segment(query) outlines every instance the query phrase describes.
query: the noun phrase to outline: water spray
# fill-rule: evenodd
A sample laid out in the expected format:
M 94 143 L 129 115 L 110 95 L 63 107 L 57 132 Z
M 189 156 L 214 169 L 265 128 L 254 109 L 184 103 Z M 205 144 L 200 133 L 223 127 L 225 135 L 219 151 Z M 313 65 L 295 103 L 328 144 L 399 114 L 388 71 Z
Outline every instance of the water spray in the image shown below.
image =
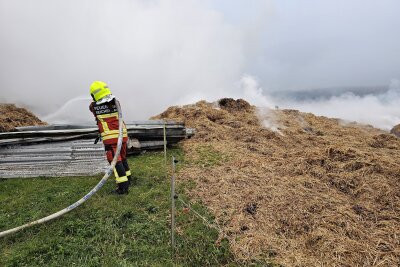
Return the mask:
M 43 115 L 43 120 L 48 122 L 51 121 L 59 116 L 66 113 L 63 111 L 70 105 L 75 102 L 80 101 L 84 101 L 91 100 L 93 99 L 87 96 L 79 96 L 69 100 L 56 111 L 44 116 Z
M 95 187 L 88 193 L 80 199 L 66 208 L 50 215 L 35 221 L 4 231 L 0 233 L 0 238 L 5 236 L 19 231 L 28 227 L 46 222 L 61 216 L 71 211 L 79 206 L 86 201 L 98 191 L 102 187 L 113 172 L 113 170 L 117 162 L 118 156 L 119 156 L 122 144 L 123 130 L 123 121 L 121 109 L 119 102 L 115 101 L 118 113 L 119 123 L 119 133 L 116 153 L 109 167 L 105 173 L 103 177 Z

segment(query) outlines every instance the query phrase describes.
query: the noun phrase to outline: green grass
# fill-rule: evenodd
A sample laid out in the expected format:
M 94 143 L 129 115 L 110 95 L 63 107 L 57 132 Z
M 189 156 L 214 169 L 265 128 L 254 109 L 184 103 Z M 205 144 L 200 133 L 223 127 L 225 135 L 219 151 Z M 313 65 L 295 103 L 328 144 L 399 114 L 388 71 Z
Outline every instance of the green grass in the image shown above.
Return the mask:
M 139 177 L 138 186 L 131 188 L 128 196 L 120 196 L 109 194 L 116 184 L 111 177 L 104 187 L 86 203 L 62 217 L 38 226 L 34 226 L 15 234 L 0 239 L 0 266 L 173 266 L 170 243 L 170 180 L 165 178 L 163 152 L 153 152 L 129 158 L 131 168 L 135 176 Z M 5 230 L 44 217 L 65 207 L 77 200 L 92 188 L 101 177 L 92 177 L 17 179 L 0 180 L 0 231 Z M 178 233 L 176 237 L 177 250 L 175 260 L 176 266 L 219 266 L 223 265 L 236 266 L 229 251 L 227 242 L 223 241 L 220 245 L 216 245 L 217 231 L 210 229 L 190 213 L 182 213 L 182 205 L 177 205 L 177 219 Z M 179 165 L 185 164 L 181 148 L 176 148 L 169 151 L 169 158 L 174 154 L 180 161 Z M 202 205 L 194 205 L 204 215 L 212 221 L 211 216 Z
M 223 163 L 227 162 L 230 158 L 230 157 L 218 151 L 211 145 L 201 145 L 196 148 L 197 158 L 195 159 L 193 163 L 201 166 L 204 168 L 212 168 L 212 167 L 221 165 Z

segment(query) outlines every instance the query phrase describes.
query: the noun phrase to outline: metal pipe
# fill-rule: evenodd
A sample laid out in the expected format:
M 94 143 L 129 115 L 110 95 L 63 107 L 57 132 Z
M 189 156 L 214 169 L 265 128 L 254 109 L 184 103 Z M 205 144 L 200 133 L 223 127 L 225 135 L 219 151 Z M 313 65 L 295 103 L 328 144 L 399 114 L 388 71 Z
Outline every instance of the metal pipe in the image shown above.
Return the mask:
M 7 230 L 0 233 L 0 238 L 5 236 L 19 231 L 28 227 L 46 222 L 61 216 L 66 213 L 71 211 L 86 201 L 100 189 L 111 175 L 116 164 L 119 156 L 122 144 L 123 132 L 123 119 L 120 105 L 118 101 L 116 101 L 117 111 L 118 109 L 119 127 L 119 133 L 116 153 L 108 169 L 101 180 L 99 182 L 92 190 L 83 197 L 77 201 L 66 208 L 55 213 L 38 220 Z

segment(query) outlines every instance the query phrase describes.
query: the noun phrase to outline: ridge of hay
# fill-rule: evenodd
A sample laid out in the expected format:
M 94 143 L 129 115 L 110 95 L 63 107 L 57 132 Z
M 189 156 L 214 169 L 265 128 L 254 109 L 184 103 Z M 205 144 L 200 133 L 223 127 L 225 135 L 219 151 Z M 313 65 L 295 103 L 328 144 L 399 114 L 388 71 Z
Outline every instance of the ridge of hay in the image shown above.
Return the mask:
M 13 104 L 0 104 L 0 132 L 14 131 L 16 127 L 25 126 L 44 125 L 47 124 L 43 122 L 32 113 L 24 108 L 17 107 Z
M 390 133 L 398 137 L 400 137 L 400 124 L 395 126 L 391 129 Z
M 184 121 L 188 127 L 197 128 L 196 136 L 184 142 L 184 150 L 191 163 L 182 170 L 179 179 L 195 181 L 196 187 L 188 193 L 206 205 L 215 214 L 217 223 L 223 228 L 224 234 L 230 241 L 231 248 L 238 262 L 266 258 L 287 266 L 400 266 L 400 151 L 400 139 L 372 127 L 353 124 L 343 125 L 340 120 L 317 116 L 293 110 L 268 110 L 268 116 L 273 116 L 281 133 L 262 127 L 258 109 L 243 100 L 224 99 L 215 104 L 201 101 L 196 104 L 169 108 L 155 118 L 174 119 Z

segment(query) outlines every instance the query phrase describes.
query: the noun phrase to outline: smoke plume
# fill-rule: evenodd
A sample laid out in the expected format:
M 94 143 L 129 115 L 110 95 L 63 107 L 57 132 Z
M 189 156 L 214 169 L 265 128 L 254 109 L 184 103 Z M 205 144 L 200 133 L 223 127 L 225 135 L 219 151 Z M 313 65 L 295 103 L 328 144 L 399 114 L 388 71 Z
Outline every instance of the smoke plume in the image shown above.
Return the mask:
M 320 88 L 366 85 L 386 85 L 390 79 L 400 77 L 400 38 L 395 34 L 400 26 L 397 12 L 400 8 L 398 0 L 369 1 L 353 0 L 322 1 L 258 0 L 241 1 L 229 0 L 122 0 L 118 1 L 100 0 L 38 0 L 34 1 L 0 0 L 0 102 L 14 103 L 28 108 L 45 120 L 55 123 L 71 123 L 94 122 L 88 108 L 89 85 L 95 80 L 104 80 L 121 103 L 126 121 L 142 120 L 159 113 L 169 106 L 190 103 L 203 99 L 213 101 L 222 97 L 243 97 L 258 106 L 272 108 L 277 105 L 313 113 L 367 123 L 386 129 L 400 122 L 395 104 L 399 97 L 398 82 L 393 82 L 389 90 L 360 96 L 350 91 L 322 99 L 313 97 L 309 99 L 282 96 L 279 92 Z

